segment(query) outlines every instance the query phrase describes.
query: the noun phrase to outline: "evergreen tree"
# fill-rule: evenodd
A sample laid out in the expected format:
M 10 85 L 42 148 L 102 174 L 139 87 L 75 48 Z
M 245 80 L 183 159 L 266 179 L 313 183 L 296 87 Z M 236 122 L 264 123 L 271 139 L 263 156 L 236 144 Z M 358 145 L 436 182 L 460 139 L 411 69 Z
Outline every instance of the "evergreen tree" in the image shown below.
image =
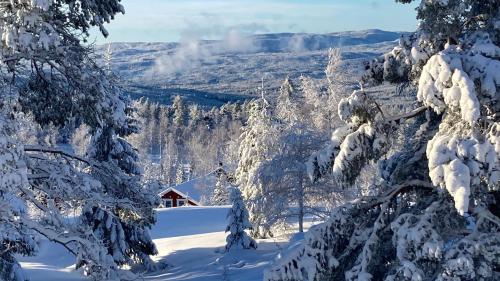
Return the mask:
M 133 149 L 126 142 L 114 137 L 126 134 L 123 130 L 129 126 L 127 107 L 113 79 L 93 61 L 92 49 L 81 44 L 86 41 L 90 28 L 97 26 L 106 37 L 103 24 L 110 21 L 118 13 L 123 13 L 124 9 L 117 0 L 97 1 L 36 1 L 15 1 L 0 3 L 0 28 L 2 43 L 0 54 L 2 80 L 2 89 L 0 122 L 2 170 L 2 183 L 0 187 L 1 220 L 0 249 L 0 279 L 5 280 L 25 280 L 16 259 L 16 254 L 31 255 L 36 253 L 34 239 L 37 234 L 61 245 L 76 256 L 78 268 L 83 268 L 85 273 L 99 280 L 114 280 L 131 277 L 128 273 L 121 270 L 119 265 L 145 261 L 155 249 L 139 247 L 134 241 L 138 236 L 138 243 L 152 246 L 146 230 L 152 219 L 152 196 L 131 194 L 131 189 L 137 189 L 128 173 L 137 173 L 129 155 Z M 95 145 L 96 157 L 89 159 L 53 147 L 26 145 L 16 138 L 15 128 L 19 123 L 20 109 L 32 118 L 33 122 L 42 128 L 62 128 L 75 120 L 89 127 L 89 132 L 102 141 L 92 143 L 111 144 L 101 146 L 110 148 L 106 153 Z M 94 229 L 94 221 L 87 221 L 87 210 L 98 208 L 109 214 L 106 223 L 120 222 L 124 229 L 123 236 L 112 231 L 108 234 Z M 75 219 L 68 219 L 69 210 L 82 210 Z M 28 205 L 36 210 L 37 216 L 28 215 L 25 209 Z M 133 220 L 137 225 L 126 224 Z M 100 218 L 102 212 L 94 217 Z
M 250 215 L 250 220 L 254 227 L 252 231 L 252 236 L 262 238 L 271 236 L 271 224 L 266 219 L 265 212 L 269 204 L 266 203 L 271 199 L 266 196 L 264 187 L 260 181 L 259 173 L 259 169 L 269 155 L 271 146 L 275 139 L 277 130 L 276 123 L 272 118 L 269 104 L 263 99 L 252 101 L 248 122 L 241 135 L 241 141 L 239 149 L 239 161 L 236 173 L 237 183 L 241 190 L 248 210 Z
M 155 222 L 153 208 L 158 206 L 159 202 L 155 195 L 149 191 L 143 190 L 140 181 L 140 175 L 142 171 L 137 162 L 138 156 L 135 149 L 123 138 L 138 130 L 129 119 L 125 124 L 118 124 L 100 129 L 93 136 L 88 154 L 89 159 L 94 159 L 105 165 L 108 171 L 114 171 L 114 181 L 109 181 L 97 172 L 96 177 L 103 185 L 104 192 L 111 194 L 118 200 L 131 200 L 137 207 L 132 209 L 118 205 L 114 210 L 96 205 L 85 205 L 82 217 L 83 223 L 90 225 L 99 239 L 104 241 L 108 248 L 108 252 L 118 265 L 141 266 L 150 271 L 157 268 L 149 256 L 157 254 L 156 248 L 149 235 L 148 230 Z
M 160 106 L 159 127 L 159 141 L 160 149 L 159 153 L 162 158 L 163 156 L 164 150 L 166 149 L 167 145 L 167 138 L 169 134 L 170 127 L 169 112 L 169 108 L 165 106 Z M 162 174 L 164 174 L 164 171 L 162 171 Z
M 176 185 L 182 184 L 185 180 L 184 165 L 179 162 L 177 164 L 176 174 L 176 178 L 175 181 Z
M 279 94 L 276 105 L 276 115 L 278 119 L 283 120 L 287 123 L 291 124 L 297 122 L 300 118 L 299 111 L 297 103 L 297 97 L 298 93 L 297 93 L 294 85 L 293 85 L 291 80 L 287 77 L 281 86 Z
M 368 82 L 387 80 L 394 82 L 409 82 L 417 87 L 417 98 L 422 106 L 397 116 L 386 116 L 373 98 L 361 89 L 339 103 L 339 117 L 347 124 L 334 132 L 329 147 L 312 156 L 309 167 L 312 180 L 331 174 L 347 189 L 368 161 L 377 161 L 385 154 L 388 159 L 379 161 L 380 173 L 384 180 L 378 195 L 362 198 L 336 209 L 328 221 L 311 229 L 302 246 L 266 274 L 265 280 L 495 280 L 500 277 L 498 258 L 500 246 L 500 218 L 490 211 L 496 204 L 493 194 L 500 189 L 499 172 L 500 158 L 497 114 L 499 85 L 499 31 L 496 25 L 500 18 L 500 3 L 496 1 L 447 0 L 443 1 L 422 1 L 417 10 L 421 23 L 418 32 L 400 41 L 400 46 L 379 60 L 371 63 L 364 80 Z M 405 142 L 401 151 L 387 156 L 388 138 L 404 125 Z
M 227 173 L 224 169 L 221 162 L 220 164 L 219 162 L 219 166 L 215 173 L 217 179 L 214 191 L 211 200 L 211 204 L 216 205 L 225 205 L 229 204 L 229 182 L 230 178 L 229 178 Z
M 232 206 L 227 215 L 228 221 L 229 223 L 226 229 L 226 232 L 230 232 L 226 239 L 226 251 L 229 251 L 233 248 L 252 249 L 250 248 L 256 249 L 257 245 L 256 241 L 251 238 L 245 231 L 247 229 L 252 229 L 252 226 L 249 221 L 249 218 L 241 193 L 238 188 L 232 186 L 230 193 L 230 201 L 232 202 Z
M 173 109 L 173 124 L 179 128 L 185 125 L 185 111 L 184 104 L 181 97 L 178 94 L 174 99 L 172 107 Z
M 189 125 L 191 128 L 195 128 L 200 122 L 202 118 L 202 111 L 199 107 L 198 105 L 194 104 L 189 106 Z

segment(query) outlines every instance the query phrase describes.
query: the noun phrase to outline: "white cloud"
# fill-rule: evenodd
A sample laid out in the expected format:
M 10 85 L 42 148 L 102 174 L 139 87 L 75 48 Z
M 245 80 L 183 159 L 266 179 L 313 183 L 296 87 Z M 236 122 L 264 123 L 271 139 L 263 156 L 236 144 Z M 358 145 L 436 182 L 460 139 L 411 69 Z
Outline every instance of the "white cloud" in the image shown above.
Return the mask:
M 215 55 L 223 53 L 232 52 L 242 53 L 256 51 L 258 47 L 252 37 L 242 33 L 237 28 L 232 28 L 227 31 L 223 40 L 210 42 L 203 41 L 201 37 L 191 33 L 181 39 L 179 47 L 174 50 L 171 54 L 160 57 L 155 60 L 154 66 L 151 70 L 151 75 L 164 74 L 172 74 L 189 70 L 194 69 L 203 63 L 213 62 Z

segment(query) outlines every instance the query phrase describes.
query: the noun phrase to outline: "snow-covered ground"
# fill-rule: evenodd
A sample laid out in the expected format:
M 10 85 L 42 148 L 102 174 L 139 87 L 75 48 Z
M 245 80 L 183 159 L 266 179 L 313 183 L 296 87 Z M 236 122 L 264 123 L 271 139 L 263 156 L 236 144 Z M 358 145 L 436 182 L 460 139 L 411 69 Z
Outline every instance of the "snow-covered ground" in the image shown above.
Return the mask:
M 161 265 L 161 270 L 142 276 L 144 280 L 160 280 L 221 281 L 225 280 L 238 281 L 247 281 L 262 280 L 263 272 L 287 246 L 288 240 L 283 238 L 258 240 L 259 246 L 257 250 L 233 250 L 229 253 L 222 253 L 225 242 L 226 234 L 224 230 L 226 226 L 226 216 L 229 206 L 221 207 L 188 207 L 165 209 L 158 210 L 158 221 L 151 231 L 152 237 L 160 253 L 153 258 Z M 47 241 L 42 241 L 39 254 L 35 257 L 21 257 L 20 261 L 28 278 L 34 281 L 61 281 L 88 280 L 78 272 L 74 271 L 74 257 L 61 246 Z

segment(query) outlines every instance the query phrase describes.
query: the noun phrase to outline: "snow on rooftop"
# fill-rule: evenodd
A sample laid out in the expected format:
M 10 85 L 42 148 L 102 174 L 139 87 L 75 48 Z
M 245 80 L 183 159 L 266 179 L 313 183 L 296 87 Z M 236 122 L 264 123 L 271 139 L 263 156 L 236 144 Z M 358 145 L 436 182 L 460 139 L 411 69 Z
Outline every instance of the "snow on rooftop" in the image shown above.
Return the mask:
M 213 171 L 206 175 L 193 179 L 187 181 L 178 185 L 173 186 L 163 189 L 159 194 L 161 195 L 167 192 L 172 188 L 180 192 L 187 197 L 194 200 L 198 202 L 203 202 L 203 195 L 208 188 L 215 186 L 215 177 Z

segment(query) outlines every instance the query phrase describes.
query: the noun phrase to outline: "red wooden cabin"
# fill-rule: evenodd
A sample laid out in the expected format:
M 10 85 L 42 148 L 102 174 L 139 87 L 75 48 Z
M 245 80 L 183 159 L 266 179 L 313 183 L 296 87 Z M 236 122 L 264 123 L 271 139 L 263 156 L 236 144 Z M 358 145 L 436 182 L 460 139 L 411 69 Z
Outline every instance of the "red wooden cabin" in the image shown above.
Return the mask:
M 161 198 L 163 207 L 166 208 L 174 207 L 189 206 L 200 206 L 200 203 L 196 200 L 188 195 L 172 187 L 170 187 L 159 193 L 161 194 L 159 194 Z

